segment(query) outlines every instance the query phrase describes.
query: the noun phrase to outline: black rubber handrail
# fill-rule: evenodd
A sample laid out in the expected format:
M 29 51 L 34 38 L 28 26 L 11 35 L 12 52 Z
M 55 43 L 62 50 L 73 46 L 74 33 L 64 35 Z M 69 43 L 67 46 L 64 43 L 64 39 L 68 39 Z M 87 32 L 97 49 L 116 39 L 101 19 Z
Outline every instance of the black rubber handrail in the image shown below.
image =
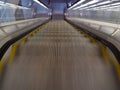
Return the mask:
M 116 47 L 115 45 L 103 38 L 98 36 L 98 35 L 95 34 L 84 28 L 79 26 L 79 25 L 74 24 L 73 22 L 66 19 L 65 19 L 68 23 L 75 27 L 80 29 L 84 32 L 90 35 L 90 36 L 104 44 L 106 46 L 112 51 L 119 63 L 120 65 L 120 52 Z
M 43 24 L 38 25 L 35 27 L 31 29 L 30 30 L 23 33 L 7 41 L 6 42 L 0 49 L 0 61 L 1 61 L 4 55 L 10 46 L 16 42 L 24 37 L 36 29 L 40 26 L 41 26 L 48 22 L 49 20 L 46 21 L 42 23 Z

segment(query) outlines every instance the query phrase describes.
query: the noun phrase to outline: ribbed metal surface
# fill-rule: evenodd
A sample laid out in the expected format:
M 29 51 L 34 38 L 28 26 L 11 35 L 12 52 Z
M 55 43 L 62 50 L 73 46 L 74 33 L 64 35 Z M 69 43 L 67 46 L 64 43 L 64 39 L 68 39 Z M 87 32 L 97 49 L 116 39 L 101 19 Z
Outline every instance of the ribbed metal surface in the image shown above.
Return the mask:
M 20 47 L 18 51 L 16 56 L 11 64 L 7 66 L 3 80 L 0 90 L 120 90 L 119 88 L 119 84 L 117 82 L 116 77 L 113 70 L 111 66 L 106 64 L 103 59 L 100 53 L 99 47 L 95 45 L 94 45 L 74 28 L 64 21 L 51 21 L 34 36 L 28 40 L 28 41 L 25 45 L 21 46 Z

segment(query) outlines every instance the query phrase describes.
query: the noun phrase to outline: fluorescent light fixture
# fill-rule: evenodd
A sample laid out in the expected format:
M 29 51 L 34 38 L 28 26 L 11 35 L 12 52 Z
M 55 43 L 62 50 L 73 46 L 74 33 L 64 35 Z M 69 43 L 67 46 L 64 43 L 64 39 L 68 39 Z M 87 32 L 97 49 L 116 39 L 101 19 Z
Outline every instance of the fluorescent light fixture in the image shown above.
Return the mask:
M 95 3 L 99 2 L 99 0 L 94 0 L 92 1 L 91 1 L 87 3 L 82 5 L 75 8 L 74 9 L 74 10 L 82 8 Z
M 120 2 L 116 2 L 111 4 L 109 4 L 110 3 L 113 1 L 107 0 L 107 1 L 102 1 L 103 2 L 97 3 L 97 2 L 99 2 L 100 0 L 93 0 L 87 3 L 80 6 L 77 6 L 77 5 L 80 5 L 81 2 L 85 1 L 85 0 L 82 0 L 77 3 L 68 9 L 73 9 L 73 10 L 76 10 L 79 9 L 79 10 L 83 10 L 83 9 L 95 8 L 98 7 L 98 8 L 105 8 L 106 7 L 107 8 L 107 7 L 114 7 L 120 5 Z M 109 4 L 109 5 L 105 5 L 105 4 Z M 94 4 L 94 3 L 97 3 L 97 4 Z M 93 4 L 94 4 L 94 5 Z M 99 6 L 100 5 L 100 6 Z
M 34 0 L 34 1 L 43 7 L 47 9 L 48 9 L 46 6 L 37 0 Z
M 71 7 L 67 10 L 69 10 L 77 6 L 78 5 L 79 5 L 85 1 L 86 0 L 80 0 L 79 2 L 75 4 Z
M 120 2 L 118 3 L 119 2 L 111 4 L 108 3 L 111 3 L 111 1 L 103 1 L 103 2 L 93 5 L 86 7 L 83 9 L 95 8 L 98 6 L 99 6 L 99 7 L 97 8 L 102 8 L 107 7 L 105 8 L 109 7 L 112 7 L 116 5 L 120 5 Z M 108 4 L 110 5 L 106 5 L 104 4 Z M 100 6 L 98 5 L 102 5 L 104 6 Z M 75 8 L 74 10 L 76 10 Z M 80 7 L 80 9 L 81 9 L 81 8 Z
M 109 9 L 107 8 L 120 8 L 120 4 L 114 5 L 116 4 L 109 4 L 111 5 L 107 5 L 96 7 L 97 8 L 101 9 L 105 8 Z M 94 6 L 94 8 L 95 8 L 95 7 Z
M 113 5 L 120 5 L 120 1 L 119 3 L 110 4 Z
M 97 4 L 97 5 L 101 5 L 110 3 L 112 1 L 108 0 L 110 1 L 105 1 Z
M 95 7 L 99 5 L 107 4 L 111 2 L 112 1 L 103 1 L 103 2 L 93 5 L 89 6 L 91 7 Z

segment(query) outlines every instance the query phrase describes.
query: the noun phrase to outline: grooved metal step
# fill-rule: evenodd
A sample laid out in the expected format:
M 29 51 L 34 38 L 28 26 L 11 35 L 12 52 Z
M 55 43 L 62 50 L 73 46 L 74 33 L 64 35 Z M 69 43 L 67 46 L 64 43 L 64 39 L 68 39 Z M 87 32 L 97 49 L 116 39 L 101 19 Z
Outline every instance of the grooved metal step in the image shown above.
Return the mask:
M 13 61 L 10 65 L 7 66 L 3 80 L 0 90 L 120 90 L 119 88 L 119 84 L 116 79 L 116 77 L 113 70 L 111 66 L 106 64 L 102 57 L 98 46 L 91 43 L 89 39 L 86 38 L 79 32 L 73 27 L 66 22 L 62 20 L 58 20 L 60 21 L 52 21 L 50 22 L 45 26 L 35 35 L 31 38 L 29 38 L 28 42 L 24 45 L 20 47 Z

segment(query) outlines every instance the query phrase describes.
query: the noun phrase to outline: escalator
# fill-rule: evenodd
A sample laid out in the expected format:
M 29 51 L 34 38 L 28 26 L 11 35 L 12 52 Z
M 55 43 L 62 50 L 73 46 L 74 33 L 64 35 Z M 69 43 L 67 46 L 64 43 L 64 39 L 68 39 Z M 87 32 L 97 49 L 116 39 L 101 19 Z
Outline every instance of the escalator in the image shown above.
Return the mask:
M 23 45 L 20 45 L 14 58 L 11 64 L 7 65 L 6 69 L 5 70 L 1 85 L 1 89 L 0 90 L 120 90 L 119 83 L 117 80 L 117 78 L 113 69 L 110 65 L 106 64 L 100 52 L 100 48 L 96 45 L 91 43 L 89 39 L 84 37 L 84 35 L 79 32 L 72 26 L 66 22 L 62 20 L 55 20 L 51 21 L 37 32 L 33 37 L 29 38 L 27 42 Z

